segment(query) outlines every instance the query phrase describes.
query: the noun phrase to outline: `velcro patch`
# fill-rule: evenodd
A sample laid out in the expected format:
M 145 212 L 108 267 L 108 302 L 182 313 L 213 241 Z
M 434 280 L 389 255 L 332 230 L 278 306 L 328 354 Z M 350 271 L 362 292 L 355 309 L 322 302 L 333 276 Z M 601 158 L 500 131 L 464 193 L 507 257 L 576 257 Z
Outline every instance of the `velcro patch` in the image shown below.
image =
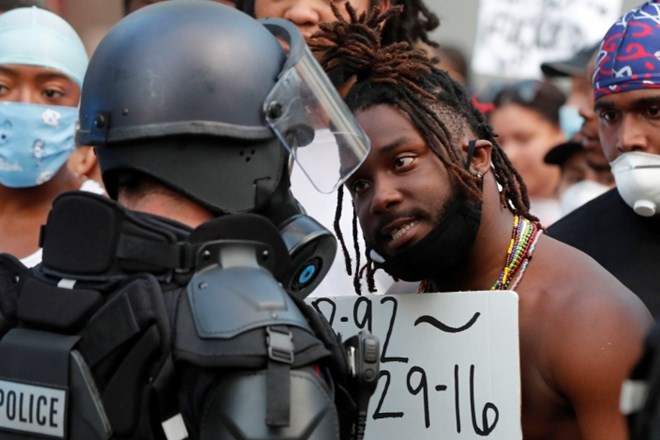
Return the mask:
M 22 383 L 0 380 L 0 430 L 14 431 L 39 434 L 57 438 L 65 438 L 66 404 L 67 395 L 66 390 L 56 388 L 30 385 Z

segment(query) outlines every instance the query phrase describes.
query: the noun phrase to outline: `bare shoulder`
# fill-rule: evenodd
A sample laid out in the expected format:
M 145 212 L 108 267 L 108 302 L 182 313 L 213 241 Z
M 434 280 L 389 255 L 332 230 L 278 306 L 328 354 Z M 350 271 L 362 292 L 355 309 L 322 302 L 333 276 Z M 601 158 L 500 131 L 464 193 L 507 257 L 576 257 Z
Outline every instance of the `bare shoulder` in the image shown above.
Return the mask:
M 542 377 L 545 390 L 555 395 L 547 402 L 555 402 L 566 411 L 575 414 L 575 420 L 583 439 L 625 439 L 625 421 L 617 408 L 621 385 L 641 356 L 644 337 L 652 325 L 651 315 L 638 297 L 590 257 L 578 250 L 548 237 L 542 236 L 524 279 L 517 288 L 520 299 L 520 319 L 521 355 L 528 360 L 527 369 Z
M 624 320 L 632 319 L 645 329 L 649 327 L 652 320 L 650 314 L 639 298 L 592 258 L 581 251 L 547 236 L 542 236 L 537 245 L 537 249 L 529 266 L 528 272 L 520 286 L 522 292 L 529 291 L 531 303 L 535 299 L 543 302 L 541 309 L 534 307 L 535 313 L 539 313 L 550 319 L 557 319 L 561 321 L 584 321 L 590 316 L 608 317 L 613 318 L 617 316 Z

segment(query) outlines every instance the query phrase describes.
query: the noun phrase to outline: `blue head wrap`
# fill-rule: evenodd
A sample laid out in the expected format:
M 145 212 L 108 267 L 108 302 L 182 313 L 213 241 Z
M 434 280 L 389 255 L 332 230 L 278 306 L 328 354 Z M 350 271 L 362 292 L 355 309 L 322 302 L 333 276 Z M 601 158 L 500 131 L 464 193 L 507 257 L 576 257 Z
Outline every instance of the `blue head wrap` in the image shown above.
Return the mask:
M 34 7 L 29 8 L 19 8 L 0 14 L 0 64 L 13 64 L 43 67 L 55 69 L 65 74 L 81 86 L 87 66 L 88 58 L 84 45 L 76 32 L 67 22 L 57 15 L 48 11 Z
M 622 16 L 608 31 L 603 39 L 597 56 L 593 81 L 594 94 L 596 99 L 606 95 L 640 89 L 653 88 L 660 88 L 660 1 L 653 0 L 631 10 Z

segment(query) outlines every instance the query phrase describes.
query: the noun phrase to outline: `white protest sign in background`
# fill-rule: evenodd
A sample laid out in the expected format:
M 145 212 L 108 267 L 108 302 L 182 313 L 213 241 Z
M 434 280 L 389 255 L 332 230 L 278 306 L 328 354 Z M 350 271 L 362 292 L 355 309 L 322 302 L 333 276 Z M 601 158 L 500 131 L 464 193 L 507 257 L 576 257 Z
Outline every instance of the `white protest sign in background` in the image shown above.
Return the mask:
M 513 292 L 474 292 L 390 295 L 346 296 L 327 298 L 308 298 L 308 302 L 326 317 L 344 340 L 364 329 L 368 329 L 381 340 L 381 371 L 377 388 L 371 399 L 365 438 L 369 440 L 398 439 L 472 439 L 481 438 L 511 440 L 521 439 L 520 409 L 521 405 L 518 330 L 518 296 Z
M 480 0 L 478 17 L 477 34 L 473 54 L 472 67 L 475 72 L 488 75 L 515 78 L 537 78 L 541 76 L 540 64 L 544 62 L 562 60 L 571 56 L 581 49 L 598 42 L 621 14 L 621 0 Z

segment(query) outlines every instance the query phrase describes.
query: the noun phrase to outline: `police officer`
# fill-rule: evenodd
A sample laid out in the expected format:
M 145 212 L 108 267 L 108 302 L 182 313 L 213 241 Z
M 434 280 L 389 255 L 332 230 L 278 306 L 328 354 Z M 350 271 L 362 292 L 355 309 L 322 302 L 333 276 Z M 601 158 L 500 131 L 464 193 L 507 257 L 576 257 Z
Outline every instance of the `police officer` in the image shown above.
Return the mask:
M 44 248 L 43 264 L 29 272 L 9 256 L 0 257 L 0 289 L 15 301 L 0 303 L 0 411 L 14 418 L 0 418 L 0 433 L 14 440 L 37 434 L 73 439 L 117 438 L 132 439 L 344 438 L 353 427 L 352 386 L 338 338 L 301 300 L 319 283 L 335 256 L 334 237 L 306 214 L 289 192 L 289 162 L 295 159 L 317 187 L 331 192 L 361 164 L 369 149 L 368 142 L 294 27 L 284 20 L 257 21 L 239 11 L 214 2 L 178 1 L 151 5 L 124 18 L 102 40 L 91 59 L 83 85 L 77 142 L 95 147 L 108 193 L 117 203 L 99 196 L 70 193 L 56 199 L 41 238 Z M 316 165 L 325 167 L 324 181 L 314 181 Z M 336 171 L 329 180 L 327 169 Z

